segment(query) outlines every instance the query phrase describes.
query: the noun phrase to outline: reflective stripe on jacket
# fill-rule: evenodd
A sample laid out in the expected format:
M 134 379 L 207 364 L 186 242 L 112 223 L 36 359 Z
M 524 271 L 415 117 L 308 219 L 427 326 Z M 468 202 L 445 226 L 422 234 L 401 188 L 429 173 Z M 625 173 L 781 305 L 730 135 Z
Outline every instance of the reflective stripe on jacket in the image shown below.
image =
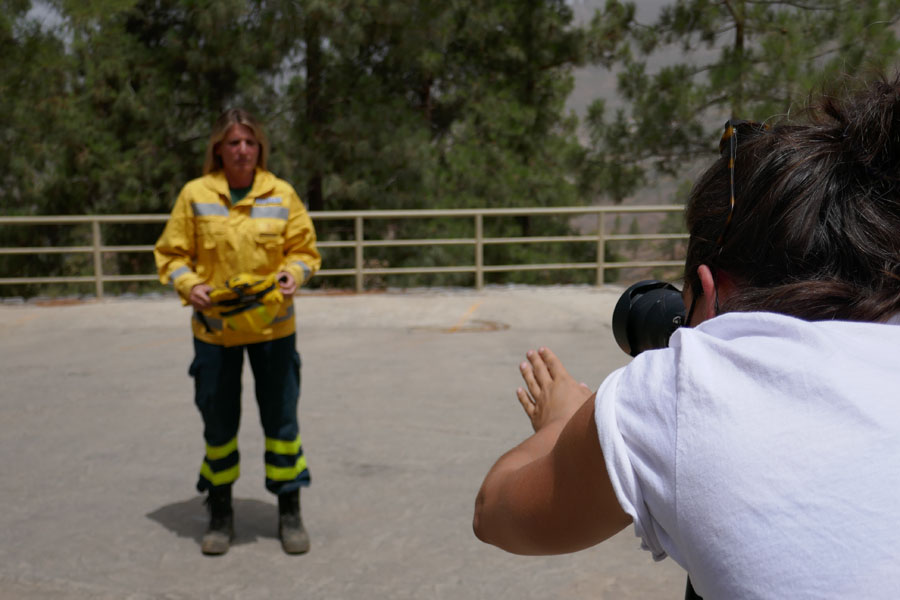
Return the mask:
M 316 237 L 312 221 L 292 186 L 267 171 L 257 169 L 251 190 L 244 199 L 232 206 L 228 184 L 223 172 L 218 171 L 194 180 L 185 185 L 178 197 L 164 231 L 156 244 L 154 252 L 160 280 L 164 284 L 171 282 L 185 305 L 194 285 L 207 284 L 214 288 L 223 287 L 228 278 L 239 273 L 266 275 L 273 272 L 288 271 L 300 286 L 320 268 L 321 259 L 316 247 Z M 213 344 L 229 346 L 260 342 L 287 336 L 295 331 L 292 298 L 286 298 L 271 328 L 261 333 L 236 332 L 222 326 L 221 322 L 196 312 L 192 321 L 193 334 L 200 340 Z

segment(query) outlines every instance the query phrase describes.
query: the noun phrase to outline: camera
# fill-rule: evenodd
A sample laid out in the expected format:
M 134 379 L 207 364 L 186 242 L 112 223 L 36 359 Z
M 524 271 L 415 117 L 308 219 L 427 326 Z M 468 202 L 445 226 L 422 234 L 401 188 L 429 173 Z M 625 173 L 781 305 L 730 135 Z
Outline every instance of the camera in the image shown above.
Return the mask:
M 680 291 L 670 283 L 654 280 L 644 280 L 630 286 L 619 299 L 613 312 L 612 323 L 613 334 L 620 348 L 633 357 L 647 350 L 667 347 L 670 336 L 679 327 L 685 324 L 685 307 Z

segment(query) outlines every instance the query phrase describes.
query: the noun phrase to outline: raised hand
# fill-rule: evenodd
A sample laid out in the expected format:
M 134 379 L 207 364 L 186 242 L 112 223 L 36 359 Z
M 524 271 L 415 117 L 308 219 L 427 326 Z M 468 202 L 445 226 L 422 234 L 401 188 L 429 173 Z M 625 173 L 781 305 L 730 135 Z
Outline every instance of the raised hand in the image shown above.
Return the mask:
M 526 353 L 527 360 L 520 363 L 520 370 L 527 388 L 520 387 L 516 391 L 516 395 L 526 414 L 529 418 L 535 431 L 539 430 L 550 423 L 559 420 L 567 421 L 584 403 L 591 394 L 591 390 L 585 384 L 576 382 L 564 367 L 556 355 L 547 348 L 541 347 L 537 351 L 531 350 Z

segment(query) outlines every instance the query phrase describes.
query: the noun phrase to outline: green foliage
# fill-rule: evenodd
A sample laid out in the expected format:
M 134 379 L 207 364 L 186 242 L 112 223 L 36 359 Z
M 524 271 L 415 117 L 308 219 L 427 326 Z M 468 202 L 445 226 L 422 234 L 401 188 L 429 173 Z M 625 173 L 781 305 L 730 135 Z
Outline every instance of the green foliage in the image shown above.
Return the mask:
M 581 188 L 620 201 L 660 174 L 682 176 L 686 165 L 714 157 L 723 122 L 730 117 L 773 121 L 801 109 L 809 94 L 848 74 L 855 75 L 884 70 L 896 62 L 899 47 L 896 33 L 900 4 L 897 0 L 807 0 L 803 2 L 742 0 L 715 3 L 708 0 L 679 0 L 663 8 L 655 24 L 637 23 L 633 3 L 609 0 L 592 22 L 592 37 L 605 42 L 590 45 L 594 62 L 618 67 L 618 90 L 625 104 L 611 112 L 602 101 L 592 105 L 587 120 L 591 144 Z
M 312 210 L 328 210 L 579 204 L 586 201 L 575 183 L 585 153 L 576 140 L 576 119 L 565 114 L 564 103 L 572 87 L 571 69 L 585 60 L 586 33 L 572 24 L 572 11 L 563 0 L 215 0 L 4 0 L 0 26 L 0 83 L 2 186 L 0 197 L 4 214 L 165 213 L 182 185 L 199 174 L 209 125 L 223 109 L 238 104 L 265 120 L 272 144 L 271 170 L 292 182 Z M 447 260 L 471 261 L 471 247 L 442 247 L 425 252 L 399 248 L 383 258 L 373 251 L 371 259 L 391 266 L 445 264 Z M 84 245 L 90 242 L 75 228 L 56 228 L 45 235 L 34 228 L 0 229 L 0 245 Z M 59 275 L 71 269 L 57 257 L 6 256 L 0 260 L 0 275 L 30 271 Z M 375 221 L 367 237 L 429 238 L 429 226 L 419 222 L 392 223 Z M 103 227 L 104 244 L 153 243 L 159 228 Z M 148 273 L 154 270 L 149 256 L 122 255 L 103 268 L 112 273 Z M 347 223 L 323 222 L 319 232 L 323 240 L 347 238 Z M 325 252 L 328 266 L 339 269 L 353 254 Z M 562 220 L 553 229 L 569 229 Z
M 897 57 L 896 25 L 900 0 L 807 0 L 803 2 L 679 0 L 664 8 L 653 25 L 638 24 L 634 3 L 608 0 L 589 27 L 577 27 L 566 0 L 17 0 L 0 0 L 0 204 L 3 215 L 166 213 L 183 183 L 199 175 L 210 123 L 228 106 L 244 106 L 265 120 L 272 144 L 271 170 L 293 183 L 312 210 L 343 210 L 580 205 L 604 196 L 619 203 L 663 174 L 680 179 L 695 160 L 713 156 L 722 123 L 728 115 L 769 120 L 796 110 L 809 92 L 843 72 L 858 73 L 891 65 Z M 588 61 L 618 70 L 620 102 L 596 100 L 582 125 L 564 107 L 573 86 L 572 70 Z M 485 264 L 595 262 L 594 243 L 490 245 L 485 248 Z M 471 244 L 366 250 L 371 266 L 461 265 L 473 262 Z M 425 219 L 414 221 L 369 221 L 366 239 L 467 238 L 473 235 L 470 220 Z M 90 274 L 92 265 L 85 255 L 5 255 L 0 258 L 0 276 Z M 89 245 L 88 233 L 79 227 L 0 228 L 0 246 Z M 573 229 L 568 218 L 485 219 L 485 236 L 570 235 Z M 104 244 L 152 244 L 160 227 L 103 227 Z M 104 258 L 106 273 L 153 273 L 150 255 L 123 254 Z M 378 285 L 468 284 L 470 273 L 379 278 Z M 560 272 L 533 271 L 489 275 L 489 281 L 559 282 Z M 353 239 L 353 223 L 321 221 L 321 240 Z M 350 267 L 352 251 L 326 249 L 326 267 Z M 564 275 L 570 281 L 591 281 L 595 274 L 589 268 Z M 31 294 L 32 289 L 3 287 L 2 293 Z M 607 258 L 630 248 L 610 243 Z M 677 243 L 662 250 L 678 253 Z
M 292 156 L 280 159 L 286 171 L 299 174 L 296 181 L 313 210 L 332 209 L 402 208 L 519 205 L 532 202 L 536 190 L 548 204 L 579 203 L 568 181 L 577 170 L 580 153 L 573 120 L 564 114 L 564 102 L 572 87 L 571 68 L 583 60 L 583 32 L 570 26 L 571 12 L 565 2 L 414 1 L 386 0 L 330 4 L 320 10 L 296 11 L 290 25 L 304 43 L 286 94 L 285 128 L 294 139 Z

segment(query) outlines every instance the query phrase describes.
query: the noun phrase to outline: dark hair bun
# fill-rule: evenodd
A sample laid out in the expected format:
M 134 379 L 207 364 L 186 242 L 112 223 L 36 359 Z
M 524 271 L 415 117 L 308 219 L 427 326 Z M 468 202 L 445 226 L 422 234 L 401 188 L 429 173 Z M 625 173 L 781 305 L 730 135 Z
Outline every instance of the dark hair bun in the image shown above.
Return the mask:
M 880 78 L 847 99 L 842 101 L 834 95 L 826 95 L 820 109 L 835 125 L 840 135 L 845 158 L 863 168 L 870 176 L 896 183 L 900 171 L 900 78 L 890 81 Z

